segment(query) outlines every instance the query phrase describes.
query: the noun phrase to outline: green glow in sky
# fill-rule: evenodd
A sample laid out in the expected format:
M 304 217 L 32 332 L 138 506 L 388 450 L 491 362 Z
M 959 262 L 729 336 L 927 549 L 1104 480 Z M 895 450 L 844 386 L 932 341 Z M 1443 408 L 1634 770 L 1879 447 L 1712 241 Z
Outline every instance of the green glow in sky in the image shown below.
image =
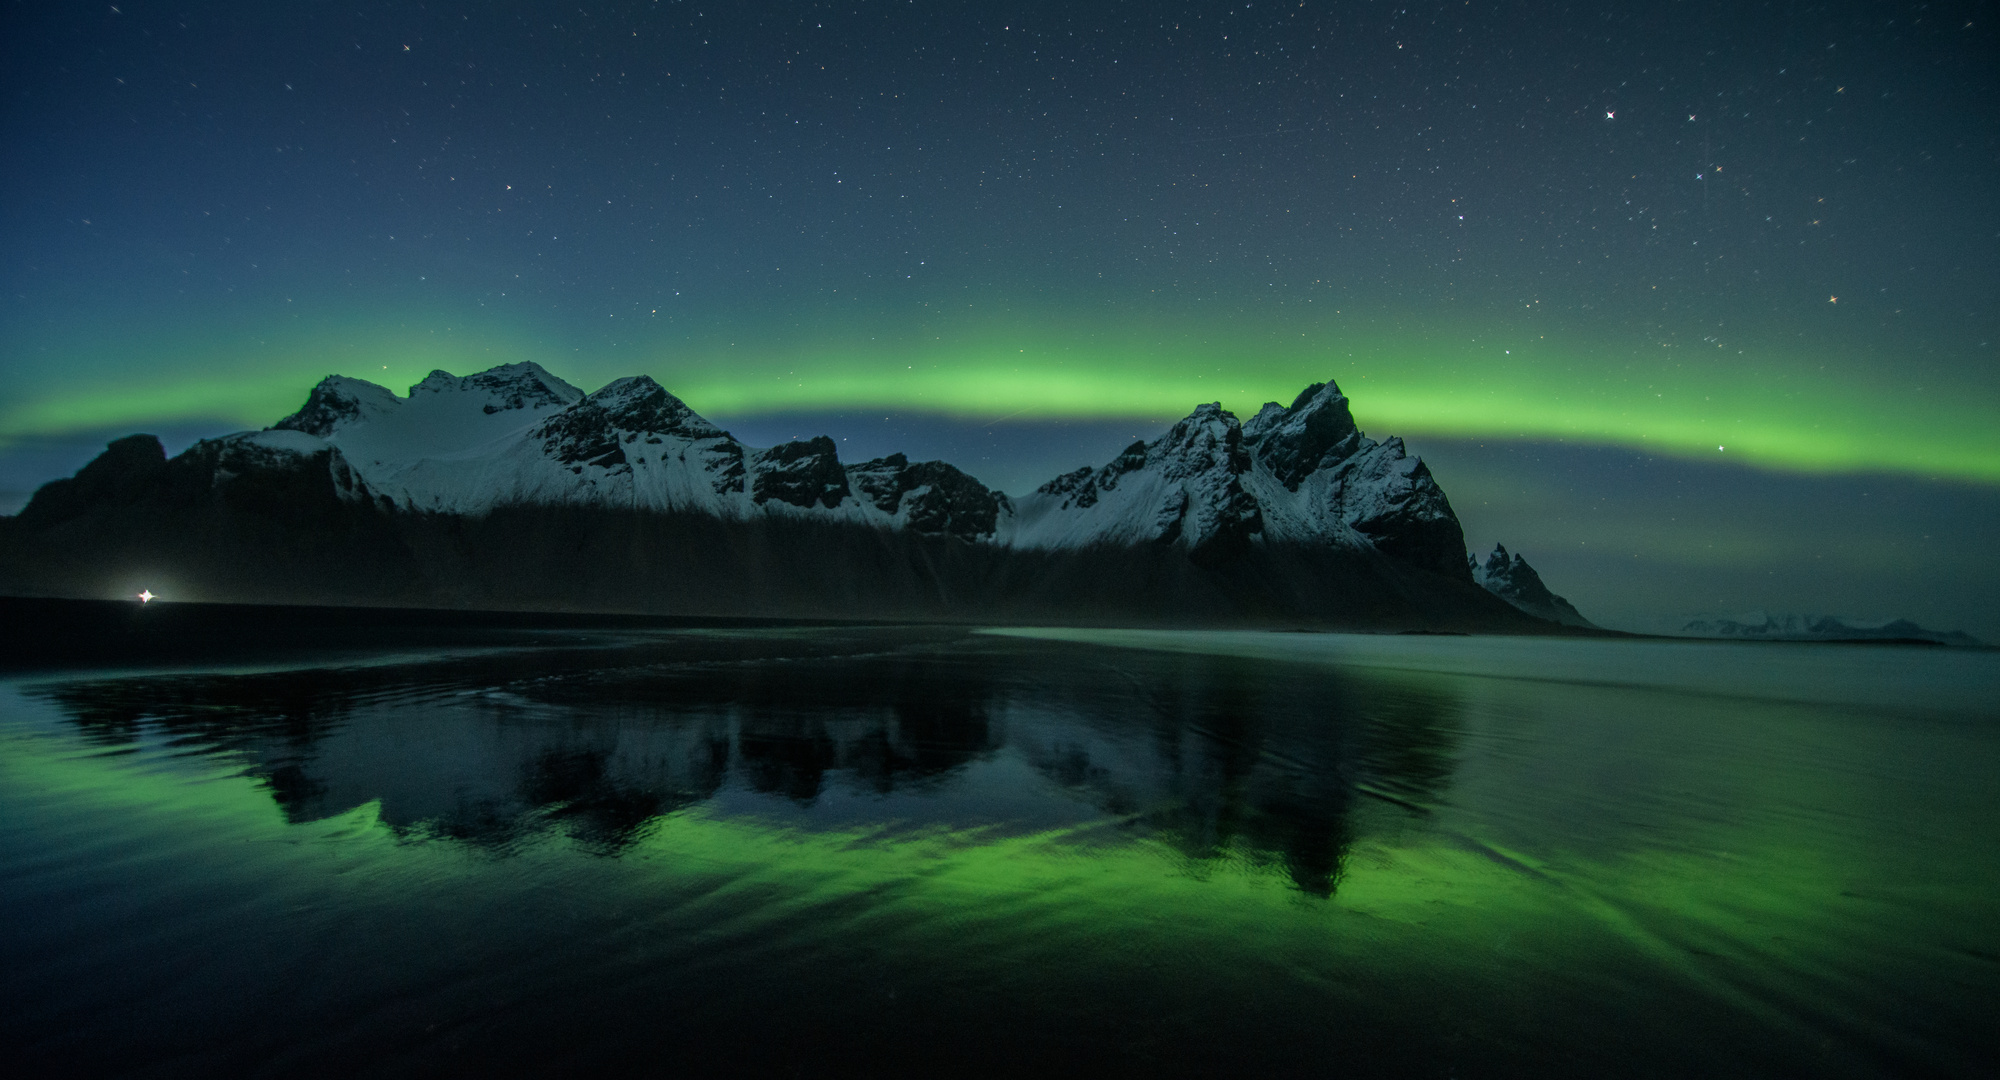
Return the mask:
M 701 412 L 724 419 L 795 411 L 928 412 L 982 420 L 1130 417 L 1165 423 L 1204 401 L 1219 401 L 1242 416 L 1329 377 L 1343 386 L 1368 433 L 1573 441 L 1806 472 L 1887 471 L 2000 484 L 2000 392 L 1969 374 L 1888 364 L 1861 343 L 1829 347 L 1663 335 L 1643 341 L 1525 322 L 1499 327 L 1343 316 L 1193 318 L 1113 312 L 1059 313 L 951 320 L 930 316 L 905 324 L 859 322 L 747 332 L 674 332 L 647 322 L 630 334 L 579 338 L 531 328 L 419 317 L 300 320 L 232 337 L 127 334 L 69 346 L 72 360 L 14 388 L 0 411 L 0 438 L 210 419 L 263 427 L 296 408 L 313 382 L 332 371 L 403 389 L 436 367 L 463 374 L 501 363 L 532 359 L 589 390 L 624 374 L 649 373 Z

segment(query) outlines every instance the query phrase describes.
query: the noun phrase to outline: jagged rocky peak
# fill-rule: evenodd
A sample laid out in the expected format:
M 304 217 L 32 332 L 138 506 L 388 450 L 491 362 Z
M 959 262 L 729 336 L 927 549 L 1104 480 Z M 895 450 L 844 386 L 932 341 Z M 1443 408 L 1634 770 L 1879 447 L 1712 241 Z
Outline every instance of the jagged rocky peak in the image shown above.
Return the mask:
M 1119 478 L 1144 467 L 1147 460 L 1147 444 L 1143 441 L 1135 441 L 1108 464 L 1098 469 L 1085 467 L 1051 481 L 1040 489 L 1042 493 L 1063 496 L 1063 509 L 1074 507 L 1086 509 L 1096 505 L 1100 491 L 1115 490 Z
M 1243 432 L 1235 417 L 1215 403 L 1202 405 L 1154 442 L 1135 441 L 1108 464 L 1096 469 L 1086 467 L 1058 477 L 1037 489 L 1039 494 L 1060 496 L 1063 509 L 1094 507 L 1105 492 L 1117 491 L 1121 479 L 1142 469 L 1174 481 L 1215 473 L 1232 478 L 1248 471 L 1251 460 L 1243 448 Z
M 1066 473 L 1038 489 L 1036 495 L 1056 501 L 1052 514 L 1044 514 L 1016 540 L 1029 546 L 1061 547 L 1103 542 L 1181 544 L 1196 558 L 1213 558 L 1238 549 L 1264 528 L 1261 510 L 1241 482 L 1252 466 L 1238 419 L 1215 402 L 1203 405 L 1153 442 L 1136 442 L 1103 467 Z
M 584 393 L 531 362 L 504 365 L 462 378 L 438 369 L 410 388 L 411 399 L 448 394 L 475 394 L 485 415 L 523 409 L 564 408 L 582 399 Z M 344 429 L 392 415 L 407 403 L 387 388 L 365 380 L 331 374 L 314 387 L 302 409 L 273 425 L 274 429 L 297 431 L 328 439 Z
M 1460 580 L 1467 580 L 1463 530 L 1444 492 L 1421 459 L 1408 455 L 1402 439 L 1392 437 L 1379 444 L 1361 437 L 1359 451 L 1344 459 L 1330 458 L 1329 498 L 1344 521 L 1385 555 Z
M 1184 476 L 1219 470 L 1238 476 L 1250 469 L 1250 458 L 1244 448 L 1244 432 L 1237 418 L 1218 403 L 1207 403 L 1198 406 L 1190 415 L 1179 422 L 1162 437 L 1144 448 L 1147 459 L 1161 462 L 1171 475 Z
M 458 377 L 442 370 L 434 370 L 424 379 L 410 388 L 410 397 L 415 398 L 422 394 L 451 393 L 483 393 L 492 399 L 483 406 L 483 411 L 489 414 L 511 410 L 569 406 L 585 398 L 584 392 L 551 374 L 533 361 L 498 366 L 470 376 Z
M 1213 555 L 1240 549 L 1263 528 L 1261 511 L 1255 499 L 1243 488 L 1242 477 L 1251 470 L 1252 460 L 1244 445 L 1244 432 L 1236 417 L 1216 403 L 1203 404 L 1146 449 L 1148 459 L 1158 463 L 1164 476 L 1178 485 L 1181 497 L 1161 503 L 1161 542 L 1185 541 L 1192 553 Z
M 1525 589 L 1543 588 L 1539 576 L 1523 557 L 1509 553 L 1503 544 L 1497 543 L 1482 567 L 1475 555 L 1468 554 L 1468 561 L 1474 572 L 1476 580 L 1491 591 L 1518 591 Z
M 1399 437 L 1378 443 L 1366 437 L 1355 424 L 1347 398 L 1332 381 L 1308 385 L 1288 407 L 1268 402 L 1244 429 L 1244 439 L 1260 470 L 1301 501 L 1282 512 L 1276 532 L 1285 539 L 1311 541 L 1325 538 L 1324 514 L 1329 514 L 1381 553 L 1402 562 L 1468 582 L 1462 529 L 1445 495 L 1422 460 L 1409 455 Z
M 788 442 L 758 453 L 752 463 L 753 476 L 752 499 L 760 505 L 772 499 L 802 508 L 820 505 L 830 509 L 837 506 L 850 494 L 847 473 L 838 460 L 836 447 L 831 437 L 819 436 L 809 440 Z
M 1497 544 L 1482 567 L 1474 555 L 1467 554 L 1468 566 L 1475 582 L 1518 609 L 1535 616 L 1565 625 L 1587 627 L 1594 625 L 1582 616 L 1568 601 L 1549 590 L 1537 573 L 1522 556 L 1508 552 L 1503 545 Z
M 1275 402 L 1267 403 L 1243 430 L 1244 440 L 1253 447 L 1260 462 L 1290 490 L 1296 491 L 1305 478 L 1324 466 L 1337 463 L 1372 445 L 1359 431 L 1353 419 L 1347 398 L 1333 382 L 1311 384 L 1302 391 L 1288 409 Z
M 726 458 L 723 462 L 704 462 L 710 472 L 718 474 L 715 491 L 741 490 L 741 449 L 735 441 L 646 375 L 619 379 L 545 419 L 529 436 L 541 440 L 544 451 L 576 473 L 588 466 L 613 472 L 630 472 L 626 446 L 644 441 L 647 446 L 660 445 L 663 435 L 691 441 L 712 441 L 704 456 Z
M 966 540 L 993 537 L 1001 511 L 1010 505 L 1004 495 L 989 489 L 972 477 L 941 460 L 911 464 L 902 452 L 846 468 L 851 487 L 877 508 L 919 534 L 952 535 Z
M 365 422 L 393 412 L 404 403 L 388 388 L 367 381 L 339 375 L 328 375 L 311 390 L 305 404 L 296 412 L 273 425 L 273 429 L 298 431 L 321 438 L 329 438 L 337 431 L 354 423 Z
M 601 410 L 608 420 L 630 433 L 676 435 L 686 438 L 714 438 L 725 434 L 650 377 L 643 375 L 618 379 L 585 398 L 581 406 Z

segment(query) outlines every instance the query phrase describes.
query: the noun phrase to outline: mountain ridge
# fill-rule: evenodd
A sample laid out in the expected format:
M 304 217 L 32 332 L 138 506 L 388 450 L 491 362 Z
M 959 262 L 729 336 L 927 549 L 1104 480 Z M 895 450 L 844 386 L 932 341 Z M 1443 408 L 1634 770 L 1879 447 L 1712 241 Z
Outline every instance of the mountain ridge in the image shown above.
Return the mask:
M 1720 616 L 1688 620 L 1676 631 L 1679 635 L 1729 640 L 1811 642 L 1921 642 L 1962 647 L 1983 647 L 1985 643 L 1965 632 L 1931 630 L 1907 619 L 1863 620 L 1834 615 L 1778 614 L 1757 611 L 1734 617 Z
M 764 447 L 747 446 L 645 375 L 622 378 L 588 394 L 530 362 L 461 377 L 435 370 L 403 397 L 368 381 L 332 374 L 314 386 L 299 409 L 267 429 L 204 440 L 172 460 L 137 436 L 116 442 L 75 477 L 46 484 L 7 526 L 11 548 L 25 552 L 62 534 L 84 549 L 107 546 L 83 521 L 116 536 L 125 562 L 153 549 L 232 529 L 274 548 L 244 564 L 277 566 L 287 549 L 328 551 L 331 536 L 357 538 L 403 586 L 351 582 L 349 592 L 447 594 L 475 603 L 483 588 L 456 570 L 487 558 L 461 542 L 474 534 L 494 550 L 517 550 L 518 574 L 578 577 L 537 535 L 559 518 L 626 546 L 604 557 L 640 593 L 728 607 L 728 589 L 666 589 L 653 579 L 667 572 L 637 538 L 677 551 L 682 573 L 765 573 L 726 547 L 748 545 L 803 582 L 800 601 L 975 615 L 1027 607 L 1194 621 L 1352 619 L 1423 626 L 1456 620 L 1533 631 L 1515 597 L 1478 583 L 1448 498 L 1400 439 L 1371 440 L 1355 426 L 1347 399 L 1333 383 L 1312 383 L 1288 407 L 1272 401 L 1245 424 L 1215 402 L 1201 405 L 1154 440 L 1139 440 L 1104 465 L 1071 471 L 1016 499 L 943 461 L 912 462 L 901 453 L 845 464 L 827 436 Z M 885 593 L 929 599 L 879 603 L 858 597 L 798 543 L 865 562 Z M 782 574 L 768 587 L 743 585 L 742 598 L 784 609 Z M 1046 588 L 1088 565 L 1103 581 L 1074 579 L 1068 598 Z M 1118 598 L 1108 581 L 1166 593 Z M 519 584 L 483 587 L 495 596 L 536 592 Z M 494 532 L 495 516 L 521 525 L 516 537 Z M 203 570 L 213 589 L 227 576 Z

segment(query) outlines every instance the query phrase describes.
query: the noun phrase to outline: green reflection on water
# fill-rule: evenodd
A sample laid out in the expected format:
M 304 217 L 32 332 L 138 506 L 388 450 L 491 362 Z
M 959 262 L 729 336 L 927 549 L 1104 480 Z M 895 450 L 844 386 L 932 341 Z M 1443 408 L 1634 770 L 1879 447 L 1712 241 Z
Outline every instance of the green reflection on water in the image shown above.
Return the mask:
M 1369 725 L 1355 757 L 1393 760 L 1344 814 L 1339 857 L 1321 891 L 1250 831 L 1183 817 L 1172 800 L 1125 808 L 1094 790 L 1067 789 L 1096 810 L 1060 827 L 937 823 L 911 810 L 829 822 L 787 808 L 779 790 L 750 801 L 702 800 L 644 820 L 607 857 L 558 827 L 514 829 L 504 847 L 459 843 L 451 832 L 384 818 L 380 801 L 315 820 L 282 813 L 269 776 L 144 731 L 131 743 L 91 749 L 51 728 L 16 724 L 0 751 L 9 848 L 29 842 L 103 852 L 87 876 L 135 862 L 163 875 L 200 873 L 207 889 L 265 894 L 268 910 L 336 906 L 455 909 L 468 918 L 527 918 L 579 903 L 594 912 L 578 963 L 879 970 L 885 981 L 941 1002 L 1013 996 L 1065 1015 L 1116 1011 L 1105 996 L 1141 1003 L 1157 1025 L 1216 999 L 1261 1002 L 1283 1031 L 1349 1030 L 1358 1016 L 1484 1061 L 1534 1061 L 1568 1039 L 1572 1063 L 1671 1045 L 1658 1070 L 1782 1063 L 1840 1075 L 1915 1067 L 1972 1075 L 1989 1041 L 1967 1034 L 1996 979 L 1996 746 L 1991 716 L 1952 708 L 1962 657 L 1905 653 L 1907 711 L 1802 702 L 1781 662 L 1764 683 L 1721 698 L 1678 686 L 1582 685 L 1559 677 L 1592 654 L 1549 643 L 1543 670 L 1523 669 L 1513 643 L 1326 640 L 1378 665 L 1350 676 Z M 1063 631 L 1062 638 L 1245 651 L 1257 643 L 1229 637 L 1150 639 Z M 1475 675 L 1491 649 L 1502 649 L 1515 677 Z M 1848 671 L 1878 654 L 1819 653 Z M 1250 757 L 1286 759 L 1286 745 L 1259 742 Z M 47 707 L 16 695 L 6 711 L 25 716 Z M 1656 684 L 1686 676 L 1647 662 Z M 559 825 L 559 805 L 528 811 Z

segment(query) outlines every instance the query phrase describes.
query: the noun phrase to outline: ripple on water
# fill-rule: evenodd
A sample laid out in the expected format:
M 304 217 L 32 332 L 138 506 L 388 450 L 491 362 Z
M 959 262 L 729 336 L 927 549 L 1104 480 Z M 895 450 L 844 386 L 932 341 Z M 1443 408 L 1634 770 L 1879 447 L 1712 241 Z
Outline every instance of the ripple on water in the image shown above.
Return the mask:
M 1772 685 L 1745 687 L 1747 662 L 1703 689 L 1710 653 L 1605 654 L 1617 643 L 1543 643 L 1540 666 L 1491 671 L 1516 645 L 1062 632 L 1059 641 L 888 629 L 669 635 L 607 648 L 520 651 L 367 666 L 51 678 L 0 685 L 0 963 L 10 1003 L 0 1034 L 36 1062 L 107 1072 L 426 1072 L 538 1067 L 857 1074 L 922 1069 L 1474 1075 L 1559 1071 L 1636 1075 L 1973 1073 L 1996 1049 L 1978 1014 L 1999 986 L 1993 842 L 2000 837 L 1995 720 L 1960 692 L 1988 665 L 1904 671 L 1931 692 L 1879 686 L 1843 704 L 1793 692 L 1808 662 L 1790 654 Z M 1816 654 L 1852 682 L 1851 650 Z

